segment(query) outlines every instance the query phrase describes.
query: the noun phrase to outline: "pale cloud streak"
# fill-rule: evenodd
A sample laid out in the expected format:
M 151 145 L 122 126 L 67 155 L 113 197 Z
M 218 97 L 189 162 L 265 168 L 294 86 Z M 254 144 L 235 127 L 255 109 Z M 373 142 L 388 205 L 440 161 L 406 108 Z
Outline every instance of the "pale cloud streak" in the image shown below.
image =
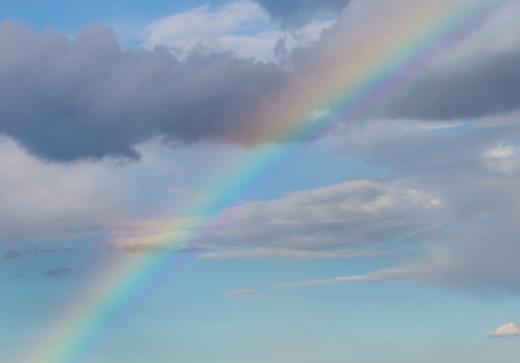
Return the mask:
M 409 271 L 399 268 L 394 268 L 392 269 L 385 269 L 379 270 L 362 275 L 358 275 L 342 276 L 330 278 L 308 280 L 300 282 L 287 283 L 279 284 L 278 287 L 285 288 L 298 288 L 311 287 L 326 286 L 347 285 L 361 283 L 372 283 L 408 280 L 411 278 Z
M 226 249 L 222 251 L 214 252 L 203 252 L 198 257 L 202 259 L 211 260 L 231 260 L 235 259 L 240 260 L 277 259 L 282 260 L 301 260 L 324 259 L 348 259 L 370 257 L 379 257 L 384 255 L 384 253 L 373 251 L 339 250 L 328 251 L 302 250 L 297 250 L 274 248 L 263 248 L 259 247 L 254 249 Z

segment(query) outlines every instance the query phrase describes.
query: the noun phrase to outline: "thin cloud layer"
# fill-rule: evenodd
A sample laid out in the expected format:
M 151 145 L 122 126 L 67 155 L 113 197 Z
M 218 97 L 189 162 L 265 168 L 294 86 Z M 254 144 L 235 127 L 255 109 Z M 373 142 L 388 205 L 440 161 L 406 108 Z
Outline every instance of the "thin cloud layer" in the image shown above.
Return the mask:
M 497 117 L 495 124 L 499 126 L 473 127 L 468 125 L 445 129 L 431 128 L 432 124 L 410 122 L 399 125 L 391 121 L 370 124 L 351 132 L 343 142 L 348 153 L 392 171 L 395 178 L 406 178 L 411 182 L 436 195 L 442 200 L 445 223 L 434 240 L 428 244 L 423 258 L 419 259 L 411 268 L 416 277 L 424 281 L 439 283 L 478 292 L 503 290 L 520 292 L 520 271 L 516 256 L 520 253 L 518 238 L 520 230 L 516 221 L 520 212 L 519 188 L 518 183 L 520 158 L 516 152 L 520 137 L 520 127 L 518 122 L 501 124 L 502 117 Z
M 200 257 L 207 259 L 316 259 L 372 257 L 378 254 L 368 251 L 345 250 L 350 247 L 413 241 L 429 238 L 441 222 L 438 218 L 442 210 L 442 202 L 434 196 L 416 189 L 409 184 L 396 182 L 390 183 L 363 180 L 357 180 L 317 189 L 292 193 L 282 198 L 264 202 L 249 202 L 224 212 L 232 217 L 209 222 L 203 229 L 210 231 L 203 240 L 197 239 L 191 242 L 195 245 L 218 250 L 203 252 Z M 183 235 L 191 236 L 192 220 L 131 222 L 115 234 L 128 236 L 115 239 L 110 243 L 116 247 L 128 250 L 155 250 L 159 248 L 177 248 L 177 240 L 184 240 Z
M 213 252 L 202 252 L 198 257 L 202 259 L 211 260 L 252 260 L 269 259 L 273 260 L 277 259 L 282 260 L 303 260 L 326 259 L 349 259 L 367 257 L 377 257 L 385 254 L 376 251 L 336 250 L 327 251 L 313 250 L 307 250 L 275 248 L 266 248 L 260 247 L 255 249 L 247 248 L 225 249 L 225 250 Z
M 335 248 L 371 244 L 382 242 L 402 242 L 424 238 L 431 230 L 442 203 L 435 197 L 402 183 L 388 183 L 364 180 L 346 182 L 328 187 L 292 193 L 280 199 L 264 202 L 251 202 L 239 207 L 230 212 L 234 216 L 228 228 L 219 229 L 210 243 L 232 247 L 254 246 L 296 248 L 305 250 Z
M 384 269 L 375 271 L 367 274 L 361 275 L 343 276 L 330 278 L 309 280 L 299 282 L 279 284 L 279 287 L 286 288 L 300 288 L 311 287 L 326 286 L 347 285 L 361 283 L 369 283 L 386 282 L 403 280 L 411 278 L 409 272 L 403 269 L 395 268 L 393 269 Z

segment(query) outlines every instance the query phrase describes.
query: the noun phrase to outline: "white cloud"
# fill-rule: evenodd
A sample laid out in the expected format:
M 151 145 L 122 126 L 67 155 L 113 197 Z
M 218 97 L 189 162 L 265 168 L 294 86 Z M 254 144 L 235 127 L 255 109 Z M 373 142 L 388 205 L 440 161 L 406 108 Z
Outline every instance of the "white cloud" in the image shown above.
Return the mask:
M 296 288 L 309 287 L 324 286 L 345 285 L 359 283 L 372 283 L 390 281 L 397 281 L 410 278 L 409 272 L 403 269 L 397 268 L 393 269 L 385 269 L 379 270 L 363 275 L 357 275 L 334 277 L 335 278 L 318 279 L 308 280 L 300 282 L 279 284 L 279 287 L 288 288 Z
M 520 211 L 520 198 L 518 144 L 520 137 L 520 127 L 518 122 L 499 122 L 494 126 L 488 121 L 486 127 L 465 126 L 451 130 L 439 130 L 423 128 L 414 120 L 404 124 L 392 121 L 368 123 L 351 127 L 340 142 L 351 157 L 359 158 L 371 164 L 383 167 L 396 179 L 406 178 L 412 184 L 437 196 L 442 203 L 440 220 L 445 221 L 434 238 L 424 244 L 424 254 L 408 267 L 420 281 L 451 286 L 478 293 L 500 291 L 520 292 L 520 270 L 516 259 L 520 251 L 518 241 L 520 227 L 517 222 Z
M 215 245 L 233 247 L 256 246 L 304 250 L 325 250 L 381 242 L 412 240 L 426 235 L 435 221 L 435 215 L 441 209 L 437 197 L 421 191 L 406 183 L 393 183 L 364 180 L 354 180 L 326 187 L 291 193 L 279 199 L 263 202 L 251 202 L 235 208 L 229 212 L 233 217 L 226 228 L 220 229 L 215 237 Z
M 249 202 L 237 207 L 230 208 L 222 213 L 224 217 L 211 220 L 191 219 L 155 220 L 130 222 L 120 228 L 111 244 L 124 249 L 135 250 L 166 248 L 178 248 L 178 240 L 184 240 L 183 236 L 191 236 L 190 242 L 199 247 L 204 246 L 210 249 L 199 256 L 206 259 L 312 259 L 370 257 L 377 255 L 372 251 L 363 251 L 345 248 L 362 245 L 395 242 L 414 241 L 426 238 L 435 228 L 438 213 L 442 210 L 442 202 L 433 195 L 423 192 L 404 182 L 381 182 L 366 180 L 355 180 L 321 188 L 291 193 L 284 197 L 269 201 Z M 200 230 L 212 231 L 201 240 L 192 232 L 193 225 Z
M 247 23 L 264 22 L 268 21 L 268 16 L 260 6 L 252 2 L 238 2 L 230 4 L 218 9 L 214 9 L 207 5 L 201 6 L 182 13 L 175 14 L 153 23 L 147 27 L 145 45 L 152 47 L 159 45 L 167 45 L 176 46 L 182 48 L 192 45 L 202 40 L 227 35 L 238 30 Z
M 520 325 L 510 322 L 511 323 L 504 324 L 499 326 L 493 331 L 488 334 L 491 337 L 505 337 L 520 336 Z
M 124 192 L 104 165 L 84 163 L 64 164 L 50 164 L 30 156 L 13 142 L 4 138 L 0 138 L 0 169 L 2 173 L 0 180 L 0 242 L 37 241 L 43 240 L 64 239 L 99 231 L 114 220 L 123 210 Z
M 349 259 L 363 257 L 372 257 L 381 256 L 382 253 L 371 251 L 357 251 L 353 250 L 325 251 L 301 250 L 295 250 L 276 248 L 256 248 L 254 249 L 228 249 L 216 252 L 205 252 L 200 254 L 199 258 L 210 260 L 244 259 L 294 259 L 299 260 L 322 259 Z
M 319 39 L 323 31 L 334 24 L 334 20 L 317 20 L 309 23 L 300 28 L 291 30 L 282 30 L 270 21 L 270 17 L 257 3 L 249 1 L 240 1 L 217 8 L 206 5 L 194 8 L 188 11 L 172 15 L 152 23 L 147 27 L 144 33 L 144 46 L 148 48 L 163 46 L 177 53 L 182 57 L 196 49 L 203 51 L 231 51 L 242 57 L 254 58 L 263 61 L 273 61 L 275 57 L 275 47 L 282 41 L 287 51 L 297 46 L 309 44 Z
M 520 170 L 520 146 L 516 145 L 504 144 L 499 144 L 485 150 L 483 158 L 484 165 L 490 169 L 499 172 L 508 174 Z

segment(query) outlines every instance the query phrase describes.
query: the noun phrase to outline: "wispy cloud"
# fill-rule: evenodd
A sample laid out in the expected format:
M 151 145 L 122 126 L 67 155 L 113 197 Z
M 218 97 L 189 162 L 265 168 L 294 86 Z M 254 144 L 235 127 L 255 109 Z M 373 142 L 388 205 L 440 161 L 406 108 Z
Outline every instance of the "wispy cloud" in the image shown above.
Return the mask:
M 407 279 L 409 275 L 408 271 L 398 268 L 386 269 L 379 270 L 363 275 L 342 276 L 331 278 L 307 280 L 305 281 L 279 284 L 278 287 L 285 288 L 298 288 L 323 286 L 346 285 L 360 283 L 371 283 L 391 281 L 397 281 Z
M 296 250 L 269 248 L 257 248 L 255 249 L 237 249 L 201 253 L 198 257 L 202 259 L 213 260 L 244 259 L 291 259 L 300 260 L 323 259 L 349 259 L 363 257 L 375 257 L 384 255 L 383 253 L 374 251 L 353 251 L 343 250 L 333 251 Z

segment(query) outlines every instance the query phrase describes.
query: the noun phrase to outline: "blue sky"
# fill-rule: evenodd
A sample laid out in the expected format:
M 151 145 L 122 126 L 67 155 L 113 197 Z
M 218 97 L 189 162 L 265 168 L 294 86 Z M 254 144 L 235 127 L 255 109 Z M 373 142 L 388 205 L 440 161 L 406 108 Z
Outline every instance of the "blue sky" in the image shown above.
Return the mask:
M 382 26 L 425 16 L 419 3 L 396 0 L 383 4 L 374 0 L 346 2 L 342 8 L 337 0 L 279 2 L 268 1 L 75 1 L 3 1 L 0 7 L 0 90 L 0 169 L 0 295 L 0 354 L 6 363 L 221 362 L 354 362 L 359 363 L 518 362 L 520 334 L 518 244 L 520 141 L 518 86 L 520 43 L 515 37 L 520 6 L 506 0 L 462 41 L 421 67 L 405 74 L 406 89 L 370 99 L 374 107 L 352 119 L 325 104 L 312 107 L 300 101 L 320 92 L 321 67 L 342 63 L 346 74 L 362 74 L 366 54 L 353 52 L 367 44 L 378 54 Z M 101 331 L 83 342 L 82 349 L 66 360 L 37 360 L 40 353 L 64 348 L 45 343 L 58 330 L 65 312 L 78 303 L 85 310 L 111 296 L 96 296 L 96 286 L 114 265 L 142 256 L 153 261 L 167 255 L 168 261 L 103 321 Z M 232 182 L 264 151 L 283 156 L 266 164 L 216 215 L 197 214 Z M 317 133 L 279 144 L 278 116 L 301 108 L 324 125 Z M 173 233 L 189 234 L 188 242 L 179 243 Z
M 148 2 L 136 1 L 113 1 L 109 2 L 96 0 L 92 1 L 77 0 L 71 1 L 54 0 L 42 2 L 37 0 L 33 1 L 9 1 L 4 1 L 0 10 L 2 18 L 8 18 L 22 21 L 37 30 L 49 27 L 69 33 L 75 32 L 81 28 L 92 23 L 121 22 L 145 22 L 178 12 L 185 11 L 195 6 L 202 5 L 200 1 L 193 0 L 173 1 L 152 1 Z M 223 2 L 214 1 L 215 5 Z

